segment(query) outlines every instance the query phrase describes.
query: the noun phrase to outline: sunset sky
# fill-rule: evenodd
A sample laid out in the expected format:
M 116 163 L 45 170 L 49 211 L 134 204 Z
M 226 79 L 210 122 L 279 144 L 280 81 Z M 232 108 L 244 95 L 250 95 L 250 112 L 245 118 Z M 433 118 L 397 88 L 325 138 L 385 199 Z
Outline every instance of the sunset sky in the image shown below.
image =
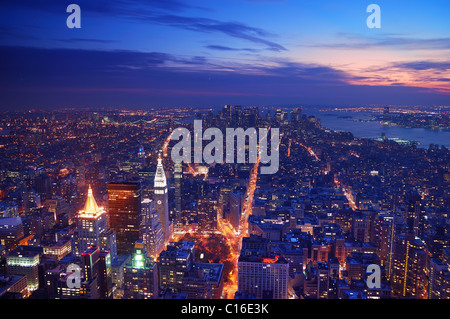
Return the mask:
M 450 2 L 446 0 L 419 1 L 309 0 L 113 0 L 7 0 L 0 3 L 0 109 L 21 108 L 107 106 L 154 107 L 187 106 L 221 106 L 225 104 L 258 105 L 291 105 L 318 104 L 325 105 L 394 104 L 450 105 Z M 81 8 L 81 29 L 69 29 L 66 25 L 66 6 L 76 2 Z M 381 29 L 368 29 L 366 6 L 376 2 L 381 8 Z

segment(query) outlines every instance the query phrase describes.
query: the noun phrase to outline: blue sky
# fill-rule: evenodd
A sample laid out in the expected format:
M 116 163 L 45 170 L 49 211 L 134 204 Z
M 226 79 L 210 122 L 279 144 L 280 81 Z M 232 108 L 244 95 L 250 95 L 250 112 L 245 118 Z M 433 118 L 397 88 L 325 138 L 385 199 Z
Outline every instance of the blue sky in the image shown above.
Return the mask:
M 0 108 L 23 107 L 130 106 L 135 107 L 158 106 L 220 106 L 224 104 L 240 104 L 244 105 L 311 104 L 343 105 L 354 104 L 399 104 L 448 105 L 450 100 L 450 35 L 449 2 L 444 0 L 424 1 L 407 1 L 253 0 L 140 0 L 93 1 L 81 0 L 6 0 L 1 3 L 0 24 L 0 91 L 3 97 Z M 81 29 L 68 29 L 66 8 L 72 2 L 81 6 Z M 368 29 L 366 7 L 374 2 L 381 7 L 381 29 Z

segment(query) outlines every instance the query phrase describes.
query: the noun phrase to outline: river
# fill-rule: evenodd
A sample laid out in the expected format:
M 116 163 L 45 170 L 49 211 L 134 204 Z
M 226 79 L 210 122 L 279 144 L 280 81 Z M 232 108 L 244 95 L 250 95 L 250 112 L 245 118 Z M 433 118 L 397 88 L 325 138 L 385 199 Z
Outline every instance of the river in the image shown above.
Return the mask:
M 347 131 L 352 133 L 355 137 L 368 138 L 380 138 L 384 132 L 386 138 L 391 139 L 395 138 L 399 139 L 417 141 L 419 147 L 428 148 L 430 144 L 444 145 L 445 147 L 450 148 L 450 131 L 438 130 L 433 130 L 422 128 L 407 128 L 396 126 L 384 125 L 378 121 L 370 121 L 376 114 L 368 112 L 347 112 L 326 110 L 304 109 L 303 112 L 307 115 L 313 115 L 320 118 L 323 127 L 333 130 L 340 131 Z

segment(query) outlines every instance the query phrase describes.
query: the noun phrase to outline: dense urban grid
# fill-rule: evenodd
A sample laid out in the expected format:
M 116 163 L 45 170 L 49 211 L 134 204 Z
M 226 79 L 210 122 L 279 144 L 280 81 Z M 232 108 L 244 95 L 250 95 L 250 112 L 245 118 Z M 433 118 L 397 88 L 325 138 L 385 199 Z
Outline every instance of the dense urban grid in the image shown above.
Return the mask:
M 221 110 L 179 109 L 142 111 L 126 110 L 78 110 L 3 112 L 0 121 L 0 298 L 75 299 L 384 299 L 394 298 L 450 299 L 450 151 L 444 146 L 434 145 L 419 149 L 415 143 L 400 143 L 384 138 L 377 139 L 357 138 L 351 134 L 322 127 L 320 119 L 307 114 L 306 109 L 266 109 L 226 105 Z M 280 128 L 279 169 L 276 174 L 259 174 L 261 162 L 252 163 L 174 164 L 171 158 L 171 134 L 176 127 L 185 127 L 192 131 L 194 119 L 202 119 L 203 128 Z M 386 121 L 448 127 L 449 115 L 439 115 L 439 120 L 431 121 L 427 115 L 408 115 L 407 119 L 381 108 L 379 118 Z M 381 286 L 369 288 L 367 267 L 374 264 L 381 266 Z M 79 286 L 74 280 L 73 266 L 80 268 Z

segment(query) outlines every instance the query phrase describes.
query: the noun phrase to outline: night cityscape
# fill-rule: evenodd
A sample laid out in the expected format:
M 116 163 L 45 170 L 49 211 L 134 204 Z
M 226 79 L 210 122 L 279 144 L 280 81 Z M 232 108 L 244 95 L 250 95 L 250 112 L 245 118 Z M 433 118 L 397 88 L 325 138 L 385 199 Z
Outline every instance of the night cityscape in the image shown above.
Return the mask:
M 366 3 L 337 9 L 330 0 L 320 4 L 296 4 L 283 1 L 219 1 L 211 5 L 201 1 L 126 1 L 89 3 L 80 0 L 82 28 L 70 27 L 66 2 L 42 1 L 41 5 L 25 0 L 4 2 L 0 27 L 0 265 L 0 299 L 63 299 L 253 300 L 252 308 L 234 308 L 234 313 L 268 313 L 264 305 L 256 300 L 290 299 L 292 303 L 315 299 L 349 300 L 450 299 L 450 107 L 448 22 L 448 2 L 438 1 L 423 12 L 421 39 L 411 37 L 404 19 L 389 22 L 398 6 L 378 0 L 383 16 L 381 30 L 368 28 Z M 298 35 L 307 44 L 299 48 L 291 42 L 295 34 L 289 11 L 297 8 L 325 19 L 337 11 L 362 21 L 358 36 L 349 32 L 355 26 L 348 17 L 336 24 L 331 41 L 319 27 L 308 36 Z M 177 132 L 189 132 L 184 137 L 183 162 L 173 160 L 179 153 Z M 204 310 L 187 303 L 180 313 L 196 313 Z M 146 30 L 154 43 L 143 44 L 139 30 Z M 424 9 L 414 0 L 409 9 L 413 14 Z M 268 18 L 267 26 L 254 19 L 261 15 Z M 270 164 L 274 172 L 263 171 Z M 365 51 L 365 60 L 356 56 Z

